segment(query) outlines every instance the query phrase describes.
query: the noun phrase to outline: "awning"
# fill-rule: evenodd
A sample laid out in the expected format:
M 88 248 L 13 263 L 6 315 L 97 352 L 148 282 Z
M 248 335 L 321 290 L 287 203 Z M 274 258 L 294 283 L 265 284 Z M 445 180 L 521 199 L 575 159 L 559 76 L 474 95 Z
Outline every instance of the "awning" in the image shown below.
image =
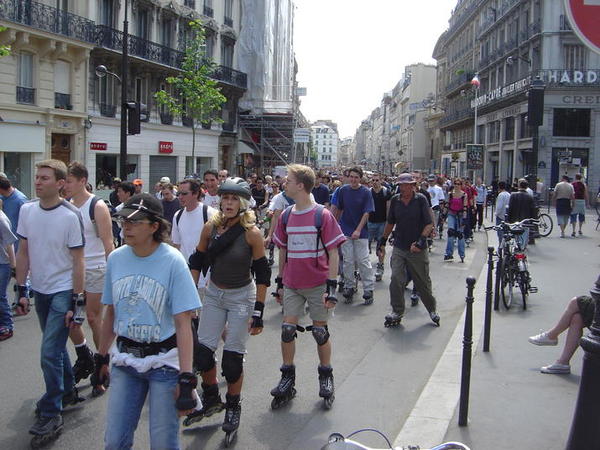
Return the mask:
M 255 152 L 253 147 L 246 143 L 242 141 L 238 141 L 238 154 L 254 154 Z
M 0 152 L 16 152 L 39 153 L 44 152 L 46 147 L 45 136 L 45 127 L 37 125 L 20 124 L 0 122 Z

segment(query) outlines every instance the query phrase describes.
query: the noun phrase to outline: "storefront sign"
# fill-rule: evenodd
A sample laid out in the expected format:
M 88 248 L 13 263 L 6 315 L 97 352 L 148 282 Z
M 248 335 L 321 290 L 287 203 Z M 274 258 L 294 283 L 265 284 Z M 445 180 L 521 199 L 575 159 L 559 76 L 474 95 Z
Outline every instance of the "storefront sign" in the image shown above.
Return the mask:
M 107 143 L 97 142 L 90 142 L 90 150 L 97 151 L 106 151 L 107 149 Z
M 173 142 L 163 141 L 159 141 L 159 153 L 165 153 L 169 154 L 173 152 Z
M 600 95 L 568 95 L 566 96 L 562 96 L 561 99 L 562 103 L 569 105 L 600 105 Z
M 520 93 L 525 91 L 529 88 L 531 80 L 531 76 L 527 76 L 527 77 L 504 86 L 505 87 L 499 87 L 476 98 L 471 101 L 471 108 L 480 107 L 484 106 L 491 102 L 503 99 Z
M 570 86 L 593 85 L 600 85 L 600 69 L 591 69 L 589 70 L 541 70 L 538 74 L 545 83 L 552 85 Z
M 467 144 L 467 170 L 478 170 L 483 168 L 484 146 L 482 145 Z

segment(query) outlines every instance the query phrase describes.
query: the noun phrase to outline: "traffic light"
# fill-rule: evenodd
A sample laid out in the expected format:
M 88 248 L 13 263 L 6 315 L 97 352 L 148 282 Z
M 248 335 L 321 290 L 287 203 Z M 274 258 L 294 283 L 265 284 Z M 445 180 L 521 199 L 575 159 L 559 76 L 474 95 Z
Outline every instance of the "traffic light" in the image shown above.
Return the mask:
M 133 135 L 140 134 L 141 130 L 140 124 L 141 106 L 139 102 L 126 102 L 127 116 L 128 134 Z

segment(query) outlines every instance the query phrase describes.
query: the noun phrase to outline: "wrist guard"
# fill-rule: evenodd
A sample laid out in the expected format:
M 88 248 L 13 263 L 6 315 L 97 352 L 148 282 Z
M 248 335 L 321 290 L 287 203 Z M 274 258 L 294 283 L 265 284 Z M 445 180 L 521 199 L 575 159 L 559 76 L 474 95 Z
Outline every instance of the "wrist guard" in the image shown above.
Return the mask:
M 325 300 L 333 303 L 337 303 L 336 291 L 337 289 L 337 280 L 327 279 L 326 284 L 326 294 L 327 296 Z
M 197 402 L 193 395 L 192 391 L 196 388 L 197 384 L 197 376 L 189 372 L 179 373 L 178 381 L 179 387 L 179 395 L 176 401 L 176 408 L 183 411 L 193 409 L 195 408 Z
M 282 277 L 279 276 L 275 278 L 276 290 L 276 291 L 272 293 L 273 296 L 277 298 L 279 298 L 279 292 L 278 294 L 279 289 L 283 289 L 284 288 L 283 284 Z
M 418 240 L 415 244 L 415 246 L 422 250 L 426 248 L 427 248 L 427 238 L 424 236 L 420 236 Z
M 101 372 L 103 366 L 108 366 L 110 362 L 110 355 L 107 353 L 106 355 L 102 355 L 98 353 L 94 353 L 94 371 L 90 379 L 92 387 L 98 386 L 102 385 L 108 388 L 109 380 L 109 375 L 102 375 Z
M 28 298 L 28 290 L 27 286 L 23 285 L 18 285 L 17 288 L 19 298 L 25 297 Z
M 264 328 L 263 319 L 264 303 L 257 301 L 256 301 L 254 306 L 254 310 L 252 315 L 252 319 L 251 328 Z
M 85 321 L 85 310 L 86 300 L 84 294 L 82 293 L 75 294 L 75 292 L 72 296 L 72 300 L 71 309 L 73 313 L 72 321 L 80 325 Z

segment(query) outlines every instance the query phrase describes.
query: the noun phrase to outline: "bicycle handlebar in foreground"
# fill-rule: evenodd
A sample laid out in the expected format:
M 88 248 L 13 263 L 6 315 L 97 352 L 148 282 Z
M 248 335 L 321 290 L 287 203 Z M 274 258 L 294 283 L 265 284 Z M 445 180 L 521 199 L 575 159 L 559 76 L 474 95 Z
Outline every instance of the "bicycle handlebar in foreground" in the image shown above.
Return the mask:
M 329 436 L 328 444 L 324 445 L 321 450 L 385 450 L 365 446 L 353 440 L 346 438 L 341 433 L 334 433 Z M 447 442 L 431 448 L 432 449 L 424 449 L 418 446 L 414 446 L 410 445 L 406 447 L 392 447 L 391 445 L 386 448 L 393 450 L 470 450 L 468 446 L 458 442 Z

